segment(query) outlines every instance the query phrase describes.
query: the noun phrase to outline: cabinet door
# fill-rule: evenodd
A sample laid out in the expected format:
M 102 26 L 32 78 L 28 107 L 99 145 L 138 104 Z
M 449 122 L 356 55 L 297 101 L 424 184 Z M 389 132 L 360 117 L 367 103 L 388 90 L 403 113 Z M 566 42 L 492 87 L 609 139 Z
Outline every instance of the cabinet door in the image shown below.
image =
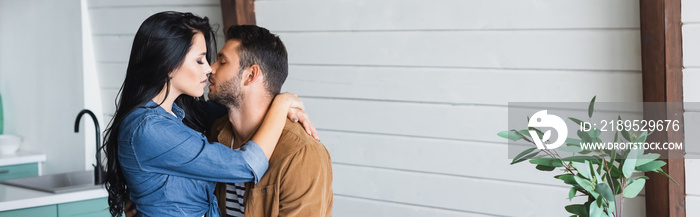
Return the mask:
M 58 204 L 58 217 L 90 217 L 111 216 L 109 212 L 107 198 L 99 198 L 97 199 L 87 200 L 68 203 Z
M 38 163 L 30 163 L 26 164 L 10 165 L 0 167 L 0 180 L 1 180 L 30 177 L 34 176 L 38 176 Z
M 22 209 L 12 210 L 8 211 L 0 212 L 0 217 L 22 217 L 27 216 L 27 217 L 31 216 L 52 217 L 56 217 L 57 215 L 57 209 L 56 205 L 50 205 L 46 206 L 36 207 Z

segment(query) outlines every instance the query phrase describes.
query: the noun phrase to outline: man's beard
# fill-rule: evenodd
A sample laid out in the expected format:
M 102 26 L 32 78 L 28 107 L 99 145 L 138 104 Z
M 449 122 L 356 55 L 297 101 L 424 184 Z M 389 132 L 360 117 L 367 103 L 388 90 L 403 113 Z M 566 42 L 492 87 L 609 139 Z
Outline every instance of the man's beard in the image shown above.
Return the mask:
M 240 108 L 240 104 L 242 101 L 244 96 L 243 96 L 239 82 L 240 80 L 235 77 L 222 83 L 217 86 L 217 91 L 213 94 L 210 93 L 209 99 L 213 101 L 229 108 Z

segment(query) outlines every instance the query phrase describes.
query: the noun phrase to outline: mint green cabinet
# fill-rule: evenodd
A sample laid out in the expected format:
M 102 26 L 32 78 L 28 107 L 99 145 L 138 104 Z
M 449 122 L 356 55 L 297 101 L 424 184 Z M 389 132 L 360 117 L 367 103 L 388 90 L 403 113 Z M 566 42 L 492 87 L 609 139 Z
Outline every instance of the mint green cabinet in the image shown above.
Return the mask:
M 97 199 L 87 200 L 68 203 L 58 204 L 58 217 L 90 217 L 111 216 L 109 212 L 107 198 L 99 198 Z
M 107 198 L 99 198 L 88 200 L 80 201 L 37 207 L 27 208 L 0 212 L 0 217 L 35 217 L 33 216 L 40 217 L 107 217 L 111 216 L 109 212 Z
M 26 164 L 21 164 L 4 166 L 0 166 L 0 180 L 4 180 L 11 179 L 38 176 L 38 163 L 28 163 Z
M 31 216 L 52 217 L 57 217 L 57 212 L 56 205 L 49 205 L 47 206 L 35 207 L 22 209 L 12 210 L 8 211 L 0 212 L 0 217 L 18 217 L 23 216 L 21 217 L 27 216 L 27 217 Z

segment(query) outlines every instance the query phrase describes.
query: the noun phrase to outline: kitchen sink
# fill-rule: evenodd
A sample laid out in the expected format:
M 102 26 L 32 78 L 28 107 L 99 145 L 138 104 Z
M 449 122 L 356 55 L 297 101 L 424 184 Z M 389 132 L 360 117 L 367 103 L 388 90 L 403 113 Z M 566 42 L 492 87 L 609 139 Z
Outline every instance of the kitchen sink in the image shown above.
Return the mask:
M 82 171 L 40 176 L 16 179 L 1 181 L 0 182 L 2 184 L 42 191 L 52 193 L 62 193 L 82 190 L 97 189 L 102 188 L 102 185 L 94 185 L 94 172 L 90 170 L 88 171 Z

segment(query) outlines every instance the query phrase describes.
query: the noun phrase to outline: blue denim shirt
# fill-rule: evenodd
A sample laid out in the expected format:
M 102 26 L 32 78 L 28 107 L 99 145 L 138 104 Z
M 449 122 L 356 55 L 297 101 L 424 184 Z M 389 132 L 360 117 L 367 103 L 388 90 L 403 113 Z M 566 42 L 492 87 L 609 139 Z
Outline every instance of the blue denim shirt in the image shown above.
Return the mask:
M 251 141 L 238 150 L 233 150 L 219 143 L 209 143 L 204 135 L 186 126 L 182 121 L 186 113 L 174 103 L 172 109 L 175 116 L 169 113 L 153 101 L 137 108 L 124 119 L 119 129 L 118 146 L 118 155 L 129 193 L 129 199 L 134 202 L 140 216 L 203 216 L 220 216 L 216 198 L 213 193 L 217 181 L 229 183 L 259 181 L 268 168 L 268 161 L 262 149 L 255 143 Z

